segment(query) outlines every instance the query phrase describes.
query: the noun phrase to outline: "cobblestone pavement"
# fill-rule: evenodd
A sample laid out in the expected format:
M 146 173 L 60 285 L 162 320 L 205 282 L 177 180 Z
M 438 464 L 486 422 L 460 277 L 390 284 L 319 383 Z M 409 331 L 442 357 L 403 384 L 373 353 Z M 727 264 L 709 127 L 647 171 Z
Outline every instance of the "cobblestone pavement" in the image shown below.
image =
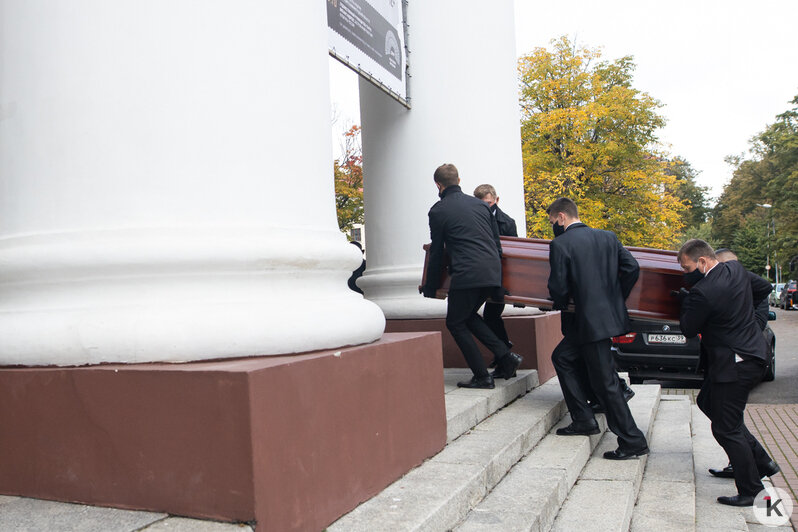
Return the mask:
M 746 425 L 754 436 L 763 444 L 771 456 L 782 468 L 780 473 L 771 478 L 774 486 L 785 490 L 792 494 L 793 504 L 793 514 L 791 520 L 794 530 L 798 525 L 798 404 L 782 405 L 770 405 L 758 404 L 748 406 L 746 410 Z

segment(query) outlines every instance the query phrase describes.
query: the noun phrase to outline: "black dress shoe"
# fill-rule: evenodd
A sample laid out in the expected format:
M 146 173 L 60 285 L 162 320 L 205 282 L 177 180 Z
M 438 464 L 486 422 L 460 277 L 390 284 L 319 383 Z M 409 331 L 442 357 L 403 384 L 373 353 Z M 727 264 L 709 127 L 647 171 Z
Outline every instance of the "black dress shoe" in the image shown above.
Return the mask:
M 770 477 L 780 472 L 781 470 L 777 463 L 772 460 L 763 467 L 758 467 L 758 471 L 761 478 Z
M 754 500 L 754 496 L 747 496 L 738 494 L 733 496 L 719 496 L 717 499 L 718 502 L 725 505 L 741 507 L 748 506 L 753 506 Z
M 511 352 L 498 360 L 496 370 L 491 375 L 495 378 L 501 378 L 508 379 L 516 377 L 518 368 L 523 360 L 523 356 Z
M 635 393 L 632 389 L 625 385 L 625 381 L 622 380 L 623 383 L 624 381 L 623 392 L 624 401 L 629 402 L 632 397 L 634 397 Z M 594 413 L 605 413 L 606 411 L 600 403 L 596 402 L 591 404 L 591 407 Z
M 604 459 L 617 460 L 626 460 L 649 454 L 649 448 L 646 446 L 641 449 L 635 450 L 624 450 L 619 448 L 614 451 L 608 451 L 603 454 Z
M 733 466 L 729 465 L 722 469 L 716 469 L 712 468 L 708 469 L 709 473 L 714 476 L 720 478 L 734 478 L 734 472 L 732 467 Z
M 493 360 L 491 362 L 488 367 L 492 369 L 497 367 L 497 361 L 498 359 L 494 356 Z M 508 348 L 508 349 L 512 349 L 513 345 L 513 343 L 507 340 L 506 344 Z
M 598 424 L 594 420 L 592 424 L 588 423 L 581 423 L 573 422 L 565 427 L 557 429 L 556 434 L 564 436 L 589 435 L 599 434 L 600 430 Z
M 470 381 L 462 381 L 457 383 L 457 386 L 461 388 L 486 389 L 491 389 L 495 388 L 494 379 L 491 375 L 488 375 L 484 377 L 478 377 L 474 376 Z
M 624 379 L 620 379 L 622 389 L 625 401 L 627 402 L 636 394 L 633 390 L 627 383 Z
M 780 468 L 776 462 L 771 460 L 769 463 L 762 467 L 758 467 L 760 478 L 770 477 L 780 472 Z M 730 464 L 721 470 L 709 468 L 709 473 L 718 478 L 734 478 L 734 471 L 732 466 Z

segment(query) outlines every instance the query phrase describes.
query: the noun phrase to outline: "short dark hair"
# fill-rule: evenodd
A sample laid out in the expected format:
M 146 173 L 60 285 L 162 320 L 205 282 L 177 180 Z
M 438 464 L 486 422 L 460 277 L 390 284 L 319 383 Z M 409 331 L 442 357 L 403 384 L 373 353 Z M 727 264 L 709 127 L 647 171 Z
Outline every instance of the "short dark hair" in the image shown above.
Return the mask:
M 568 198 L 561 197 L 557 199 L 546 209 L 546 213 L 550 215 L 552 214 L 563 213 L 572 218 L 578 218 L 578 208 L 574 201 Z
M 727 248 L 717 248 L 715 252 L 716 257 L 719 261 L 724 262 L 731 260 L 738 260 L 737 255 L 731 250 Z
M 458 184 L 459 178 L 459 174 L 457 168 L 452 164 L 447 163 L 438 167 L 434 173 L 434 181 L 440 184 L 444 188 Z
M 496 199 L 497 195 L 495 188 L 489 184 L 480 184 L 474 191 L 474 196 L 479 199 L 483 199 L 488 194 L 492 195 Z
M 700 257 L 704 257 L 713 259 L 717 259 L 715 253 L 711 246 L 705 241 L 698 239 L 690 239 L 682 245 L 678 253 L 677 257 L 680 261 L 681 258 L 687 256 L 692 262 L 697 262 Z

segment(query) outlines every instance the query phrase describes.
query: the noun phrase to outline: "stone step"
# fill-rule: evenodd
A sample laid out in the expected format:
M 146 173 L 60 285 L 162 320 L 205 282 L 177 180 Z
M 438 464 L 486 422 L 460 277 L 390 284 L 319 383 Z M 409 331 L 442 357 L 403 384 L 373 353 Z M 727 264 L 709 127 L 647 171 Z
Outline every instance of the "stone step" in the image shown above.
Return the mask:
M 617 448 L 617 437 L 610 432 L 606 432 L 582 471 L 576 483 L 570 491 L 554 521 L 551 530 L 568 532 L 585 528 L 589 522 L 591 531 L 629 531 L 634 506 L 648 457 L 622 461 L 605 460 L 602 453 Z M 660 401 L 660 387 L 656 385 L 641 385 L 632 387 L 636 393 L 629 406 L 638 426 L 644 433 L 651 444 L 652 427 Z
M 663 395 L 657 413 L 650 442 L 651 453 L 648 457 L 642 482 L 633 513 L 630 530 L 634 532 L 663 531 L 684 532 L 695 531 L 695 480 L 693 468 L 691 422 L 691 402 L 689 396 Z
M 736 490 L 733 480 L 716 478 L 708 473 L 708 468 L 723 468 L 728 462 L 727 456 L 712 435 L 709 419 L 694 405 L 692 405 L 692 438 L 695 482 L 696 530 L 701 531 L 719 530 L 736 531 L 747 531 L 748 527 L 746 522 L 745 509 L 726 506 L 717 503 L 716 498 L 722 495 L 734 495 Z
M 566 412 L 558 382 L 553 379 L 530 392 L 484 420 L 447 445 L 443 451 L 413 470 L 377 495 L 331 525 L 328 531 L 411 531 L 422 530 L 443 531 L 451 529 L 464 518 L 522 457 L 529 453 Z M 495 400 L 489 391 L 462 390 L 454 396 L 462 396 L 467 391 L 473 394 L 472 398 L 458 399 L 455 402 L 475 401 L 475 397 L 485 396 L 488 409 Z M 511 396 L 516 392 L 506 392 Z
M 515 378 L 509 380 L 499 379 L 495 380 L 496 388 L 492 390 L 480 390 L 457 388 L 457 382 L 469 380 L 473 374 L 469 368 L 446 368 L 444 372 L 444 382 L 445 404 L 447 420 L 447 443 L 451 442 L 498 410 L 539 385 L 538 374 L 536 370 L 518 370 Z
M 603 433 L 589 437 L 565 437 L 555 435 L 556 429 L 552 430 L 529 455 L 515 466 L 502 481 L 468 516 L 464 522 L 457 528 L 458 532 L 485 530 L 509 531 L 524 530 L 549 530 L 562 505 L 600 440 L 612 435 L 604 435 L 605 421 L 603 416 L 597 416 Z M 646 430 L 659 397 L 659 386 L 635 386 L 636 395 L 629 404 L 642 430 Z M 602 477 L 602 463 L 597 463 L 593 477 Z M 566 415 L 558 426 L 566 426 L 571 420 Z M 585 521 L 578 525 L 584 529 Z
M 512 532 L 524 530 L 548 530 L 573 484 L 606 430 L 606 423 L 603 415 L 596 416 L 601 433 L 591 436 L 556 436 L 556 429 L 570 423 L 570 417 L 566 413 L 561 420 L 526 457 L 516 464 L 494 489 L 471 511 L 463 522 L 455 528 L 456 532 L 479 532 L 485 530 L 500 532 Z

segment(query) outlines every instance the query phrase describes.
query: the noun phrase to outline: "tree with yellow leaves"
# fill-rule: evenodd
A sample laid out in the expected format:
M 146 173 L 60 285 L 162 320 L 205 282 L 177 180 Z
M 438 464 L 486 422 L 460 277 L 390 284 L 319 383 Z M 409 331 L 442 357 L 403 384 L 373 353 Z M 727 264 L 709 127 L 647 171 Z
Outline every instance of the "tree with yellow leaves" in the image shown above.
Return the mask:
M 664 120 L 656 111 L 662 105 L 650 96 L 631 87 L 634 64 L 629 56 L 612 61 L 600 61 L 601 51 L 575 46 L 566 36 L 552 41 L 552 50 L 539 48 L 519 59 L 519 66 L 524 178 L 528 236 L 549 238 L 553 235 L 544 210 L 557 197 L 569 197 L 577 202 L 582 220 L 590 226 L 614 231 L 625 245 L 665 248 L 673 247 L 683 226 L 682 215 L 686 208 L 685 202 L 674 194 L 678 184 L 664 155 L 655 151 L 658 141 L 655 131 L 664 125 Z
M 335 196 L 337 216 L 340 230 L 345 233 L 349 232 L 355 224 L 362 224 L 364 219 L 363 184 L 362 151 L 360 140 L 361 127 L 353 124 L 344 134 L 342 146 L 342 157 L 333 161 L 333 168 L 335 184 Z

